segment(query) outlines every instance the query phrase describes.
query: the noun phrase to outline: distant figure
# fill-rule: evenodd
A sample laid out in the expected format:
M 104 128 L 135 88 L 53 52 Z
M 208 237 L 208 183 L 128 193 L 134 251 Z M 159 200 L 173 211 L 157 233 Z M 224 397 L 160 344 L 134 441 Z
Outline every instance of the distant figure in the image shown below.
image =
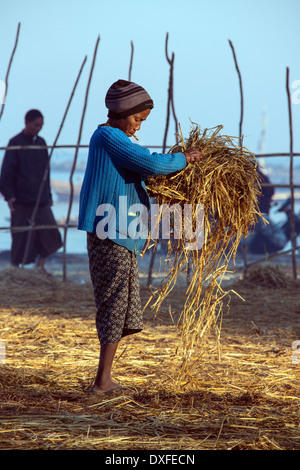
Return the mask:
M 259 197 L 258 204 L 259 208 L 265 219 L 268 223 L 266 224 L 260 217 L 255 226 L 255 230 L 247 237 L 247 244 L 250 252 L 254 254 L 273 254 L 283 249 L 287 242 L 287 238 L 283 230 L 278 225 L 273 223 L 269 216 L 270 209 L 272 204 L 272 200 L 274 193 L 274 187 L 261 187 L 261 196 Z M 270 184 L 270 181 L 267 175 L 258 167 L 257 171 L 261 178 L 261 184 Z
M 11 212 L 11 227 L 29 226 L 31 217 L 36 203 L 43 178 L 48 166 L 48 149 L 24 149 L 19 150 L 7 149 L 3 160 L 0 181 L 0 190 L 8 204 Z M 23 260 L 29 231 L 12 231 L 11 264 L 17 267 L 22 263 L 29 264 L 36 262 L 39 268 L 46 273 L 44 265 L 47 257 L 58 250 L 62 245 L 61 236 L 51 209 L 52 201 L 49 172 L 48 168 L 48 174 L 44 185 L 35 219 L 35 225 L 52 225 L 57 228 L 32 230 L 30 243 L 26 259 Z M 40 111 L 34 109 L 27 112 L 25 116 L 25 129 L 9 141 L 8 146 L 46 146 L 45 140 L 37 135 L 43 126 L 43 116 Z
M 285 213 L 287 217 L 287 221 L 283 224 L 282 228 L 287 237 L 288 240 L 291 240 L 291 219 L 292 207 L 291 198 L 288 198 L 277 210 L 277 212 L 283 212 Z M 294 217 L 295 230 L 295 234 L 296 238 L 300 235 L 300 214 L 295 214 Z
M 269 214 L 272 203 L 272 199 L 274 194 L 274 188 L 272 187 L 262 187 L 261 189 L 261 193 L 262 193 L 259 199 L 259 207 L 262 214 L 270 215 Z M 261 184 L 270 184 L 270 181 L 267 175 L 266 175 L 258 166 L 257 171 L 261 178 Z

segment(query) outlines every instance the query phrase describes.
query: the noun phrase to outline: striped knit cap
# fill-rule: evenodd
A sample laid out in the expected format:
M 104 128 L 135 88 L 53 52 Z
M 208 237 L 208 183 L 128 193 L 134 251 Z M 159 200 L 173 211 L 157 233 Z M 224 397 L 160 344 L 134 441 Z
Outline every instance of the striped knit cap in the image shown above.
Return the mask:
M 109 111 L 107 116 L 110 118 L 125 118 L 130 115 L 138 113 L 147 109 L 152 109 L 154 106 L 153 102 L 151 98 L 144 88 L 132 82 L 124 80 L 118 80 L 117 82 L 113 83 L 106 93 L 105 104 Z

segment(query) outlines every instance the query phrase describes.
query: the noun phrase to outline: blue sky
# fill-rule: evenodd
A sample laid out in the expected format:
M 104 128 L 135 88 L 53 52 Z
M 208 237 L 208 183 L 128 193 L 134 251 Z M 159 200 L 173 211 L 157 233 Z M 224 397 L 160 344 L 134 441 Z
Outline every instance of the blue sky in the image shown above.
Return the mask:
M 135 51 L 131 79 L 146 88 L 155 102 L 155 107 L 139 134 L 140 143 L 147 145 L 162 145 L 165 126 L 169 69 L 164 53 L 165 37 L 169 32 L 169 53 L 175 52 L 174 87 L 176 113 L 184 134 L 188 133 L 191 119 L 204 128 L 223 124 L 223 134 L 237 136 L 240 116 L 240 100 L 238 79 L 228 39 L 234 44 L 243 80 L 244 94 L 244 117 L 243 130 L 246 147 L 257 153 L 262 124 L 263 109 L 267 119 L 265 152 L 289 152 L 289 138 L 287 98 L 285 86 L 286 66 L 290 67 L 290 84 L 300 79 L 299 40 L 300 0 L 205 1 L 197 0 L 106 1 L 100 0 L 59 0 L 45 1 L 1 0 L 0 37 L 0 80 L 4 78 L 15 38 L 18 22 L 21 22 L 20 38 L 10 74 L 8 92 L 3 116 L 0 122 L 0 145 L 6 145 L 9 139 L 22 129 L 25 112 L 31 108 L 39 108 L 45 116 L 45 124 L 41 134 L 50 146 L 55 138 L 77 74 L 85 55 L 88 59 L 60 138 L 59 144 L 76 144 L 86 86 L 97 36 L 101 35 L 83 131 L 82 143 L 86 144 L 97 125 L 106 120 L 105 95 L 110 84 L 119 78 L 128 78 L 130 54 L 130 41 L 134 43 Z M 292 104 L 294 127 L 294 150 L 300 152 L 300 104 Z M 174 144 L 174 124 L 171 120 L 168 138 L 169 145 Z

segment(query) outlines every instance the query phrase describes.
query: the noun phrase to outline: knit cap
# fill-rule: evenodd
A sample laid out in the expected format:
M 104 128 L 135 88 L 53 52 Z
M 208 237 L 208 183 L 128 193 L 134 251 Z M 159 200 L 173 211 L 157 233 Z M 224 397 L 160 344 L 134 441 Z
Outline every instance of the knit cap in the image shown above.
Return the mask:
M 107 92 L 105 100 L 105 104 L 108 109 L 108 118 L 125 118 L 130 115 L 138 113 L 147 109 L 152 109 L 154 106 L 153 102 L 151 98 L 144 88 L 132 82 L 121 79 L 111 85 Z

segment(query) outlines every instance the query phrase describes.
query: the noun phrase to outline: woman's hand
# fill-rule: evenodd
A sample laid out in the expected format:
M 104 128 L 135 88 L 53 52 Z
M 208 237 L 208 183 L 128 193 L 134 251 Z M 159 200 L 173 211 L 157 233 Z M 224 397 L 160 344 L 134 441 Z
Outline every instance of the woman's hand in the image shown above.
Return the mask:
M 195 149 L 190 149 L 183 152 L 186 158 L 187 162 L 188 163 L 192 163 L 199 162 L 204 156 L 199 150 Z

